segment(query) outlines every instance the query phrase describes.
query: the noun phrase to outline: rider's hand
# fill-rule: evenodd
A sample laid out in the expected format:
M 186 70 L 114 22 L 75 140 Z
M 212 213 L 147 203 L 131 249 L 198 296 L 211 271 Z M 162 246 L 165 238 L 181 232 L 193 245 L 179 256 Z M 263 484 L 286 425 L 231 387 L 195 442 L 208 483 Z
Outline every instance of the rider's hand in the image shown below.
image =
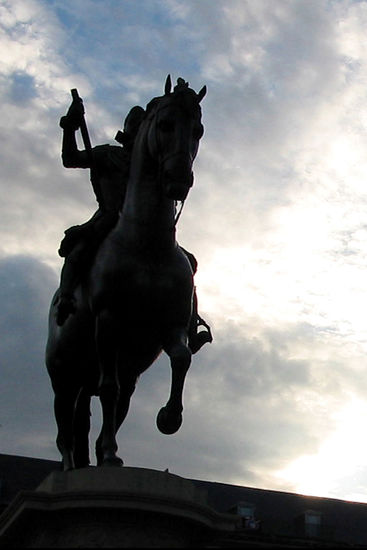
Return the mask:
M 74 100 L 71 105 L 66 115 L 60 118 L 60 124 L 61 128 L 65 129 L 76 130 L 80 127 L 82 118 L 84 113 L 84 108 L 83 104 L 81 100 Z

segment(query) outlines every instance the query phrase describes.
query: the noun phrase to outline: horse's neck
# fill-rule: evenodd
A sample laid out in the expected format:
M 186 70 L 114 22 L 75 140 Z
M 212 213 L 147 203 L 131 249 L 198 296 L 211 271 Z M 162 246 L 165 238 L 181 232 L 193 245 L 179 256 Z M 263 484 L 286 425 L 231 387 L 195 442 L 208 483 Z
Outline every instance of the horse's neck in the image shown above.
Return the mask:
M 175 246 L 175 210 L 174 201 L 164 197 L 161 188 L 157 168 L 150 163 L 144 156 L 139 162 L 133 161 L 123 208 L 116 229 L 127 244 L 135 248 L 139 246 L 147 246 L 162 250 Z

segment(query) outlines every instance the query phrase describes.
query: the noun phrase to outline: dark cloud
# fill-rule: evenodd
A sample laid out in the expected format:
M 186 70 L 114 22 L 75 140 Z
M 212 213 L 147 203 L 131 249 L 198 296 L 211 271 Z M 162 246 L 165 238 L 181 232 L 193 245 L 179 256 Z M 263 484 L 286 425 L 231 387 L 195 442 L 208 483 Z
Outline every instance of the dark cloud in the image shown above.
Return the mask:
M 55 273 L 39 260 L 28 256 L 15 256 L 0 259 L 0 334 L 0 358 L 2 382 L 1 386 L 0 413 L 3 452 L 13 452 L 17 454 L 44 452 L 42 448 L 46 443 L 46 448 L 50 448 L 52 416 L 51 388 L 44 361 L 44 352 L 47 335 L 47 318 L 48 306 L 57 284 Z

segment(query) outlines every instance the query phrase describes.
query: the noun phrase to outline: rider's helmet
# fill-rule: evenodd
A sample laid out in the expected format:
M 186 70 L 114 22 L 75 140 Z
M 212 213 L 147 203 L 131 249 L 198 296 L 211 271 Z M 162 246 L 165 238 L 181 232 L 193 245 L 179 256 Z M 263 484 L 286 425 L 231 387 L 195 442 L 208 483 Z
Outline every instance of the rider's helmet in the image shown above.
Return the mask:
M 117 133 L 115 139 L 117 141 L 125 146 L 132 146 L 133 143 L 141 123 L 145 115 L 145 111 L 142 107 L 138 106 L 134 106 L 129 112 L 125 119 L 124 123 L 123 132 L 119 131 Z

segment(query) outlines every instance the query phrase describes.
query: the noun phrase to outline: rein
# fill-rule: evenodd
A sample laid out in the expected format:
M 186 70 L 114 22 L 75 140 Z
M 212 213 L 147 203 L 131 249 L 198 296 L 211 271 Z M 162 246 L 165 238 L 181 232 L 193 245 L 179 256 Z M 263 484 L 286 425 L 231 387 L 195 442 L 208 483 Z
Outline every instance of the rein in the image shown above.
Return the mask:
M 174 223 L 174 227 L 176 227 L 177 224 L 181 215 L 185 202 L 186 201 L 175 201 L 175 203 L 176 207 L 178 202 L 180 202 L 181 203 L 180 208 L 178 212 L 175 217 Z

